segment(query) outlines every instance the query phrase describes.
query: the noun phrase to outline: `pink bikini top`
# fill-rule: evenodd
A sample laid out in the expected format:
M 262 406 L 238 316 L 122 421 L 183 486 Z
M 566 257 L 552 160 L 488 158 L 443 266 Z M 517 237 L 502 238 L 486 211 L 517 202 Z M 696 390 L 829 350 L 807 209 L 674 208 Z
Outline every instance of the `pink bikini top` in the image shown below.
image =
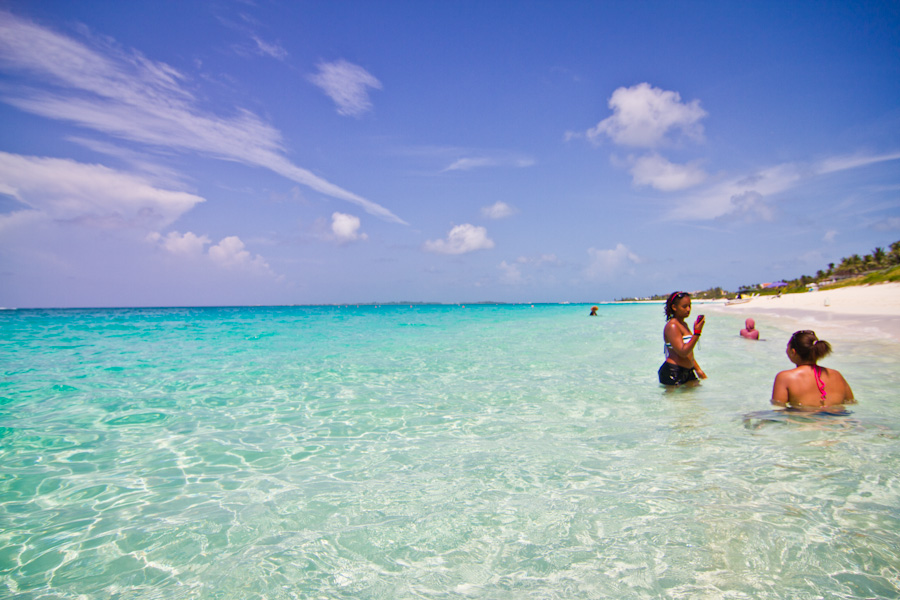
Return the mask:
M 821 406 L 825 406 L 826 394 L 824 381 L 821 379 L 822 368 L 816 365 L 810 365 L 813 367 L 814 373 L 815 378 L 818 389 L 821 395 Z

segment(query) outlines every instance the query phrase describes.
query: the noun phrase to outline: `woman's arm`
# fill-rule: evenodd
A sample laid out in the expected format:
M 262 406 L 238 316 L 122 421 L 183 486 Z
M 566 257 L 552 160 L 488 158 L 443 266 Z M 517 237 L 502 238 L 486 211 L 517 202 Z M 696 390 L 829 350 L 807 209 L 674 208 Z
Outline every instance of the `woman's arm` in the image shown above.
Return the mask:
M 857 403 L 854 397 L 852 390 L 849 385 L 845 378 L 841 375 L 841 378 L 843 382 L 845 394 L 844 396 L 846 404 L 853 404 Z
M 692 362 L 693 362 L 693 366 L 696 373 L 700 379 L 705 379 L 709 377 L 705 374 L 705 373 L 700 367 L 695 358 Z
M 782 371 L 776 375 L 773 385 L 771 404 L 779 406 L 787 406 L 789 398 L 788 389 L 788 372 Z

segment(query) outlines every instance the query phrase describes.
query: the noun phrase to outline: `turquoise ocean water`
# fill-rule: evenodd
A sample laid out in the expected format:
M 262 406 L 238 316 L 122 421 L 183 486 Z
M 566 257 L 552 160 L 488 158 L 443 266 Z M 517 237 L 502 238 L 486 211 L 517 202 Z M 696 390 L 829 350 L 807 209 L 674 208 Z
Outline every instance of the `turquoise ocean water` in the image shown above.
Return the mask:
M 843 371 L 860 400 L 850 416 L 769 421 L 746 414 L 768 410 L 772 378 L 789 365 L 783 351 L 789 331 L 758 318 L 765 340 L 755 344 L 737 337 L 743 317 L 707 311 L 708 324 L 696 356 L 710 378 L 697 388 L 666 391 L 655 380 L 662 356 L 662 308 L 658 305 L 604 305 L 595 319 L 585 305 L 433 306 L 56 310 L 0 311 L 0 597 L 27 599 L 277 599 L 900 598 L 900 343 L 857 339 L 835 344 L 835 354 L 823 363 Z

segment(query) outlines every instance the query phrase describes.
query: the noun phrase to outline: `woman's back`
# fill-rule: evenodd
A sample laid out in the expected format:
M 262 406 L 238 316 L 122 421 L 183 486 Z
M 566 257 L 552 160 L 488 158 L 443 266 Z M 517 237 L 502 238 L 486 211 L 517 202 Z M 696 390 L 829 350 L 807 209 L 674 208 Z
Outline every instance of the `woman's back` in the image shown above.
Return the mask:
M 776 378 L 773 393 L 773 403 L 780 404 L 803 410 L 813 410 L 855 402 L 848 384 L 839 371 L 814 365 L 801 365 L 793 369 L 779 373 Z
M 771 402 L 776 405 L 809 411 L 820 410 L 855 402 L 851 388 L 839 371 L 822 367 L 817 364 L 818 360 L 831 353 L 830 343 L 818 339 L 812 330 L 796 331 L 790 338 L 786 350 L 787 357 L 797 366 L 793 369 L 778 373 L 774 381 Z

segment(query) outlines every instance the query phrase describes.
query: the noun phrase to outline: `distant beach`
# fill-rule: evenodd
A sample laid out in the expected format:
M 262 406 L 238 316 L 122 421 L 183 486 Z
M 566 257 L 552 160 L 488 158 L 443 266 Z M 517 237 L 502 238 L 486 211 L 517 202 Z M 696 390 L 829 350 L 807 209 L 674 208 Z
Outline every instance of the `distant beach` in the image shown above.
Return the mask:
M 715 303 L 718 310 L 734 314 L 744 314 L 757 320 L 757 327 L 765 333 L 765 319 L 794 320 L 797 329 L 814 329 L 825 339 L 850 337 L 856 339 L 860 337 L 887 338 L 900 342 L 900 283 L 884 283 L 870 285 L 856 286 L 774 296 L 757 296 L 744 303 L 736 304 Z

